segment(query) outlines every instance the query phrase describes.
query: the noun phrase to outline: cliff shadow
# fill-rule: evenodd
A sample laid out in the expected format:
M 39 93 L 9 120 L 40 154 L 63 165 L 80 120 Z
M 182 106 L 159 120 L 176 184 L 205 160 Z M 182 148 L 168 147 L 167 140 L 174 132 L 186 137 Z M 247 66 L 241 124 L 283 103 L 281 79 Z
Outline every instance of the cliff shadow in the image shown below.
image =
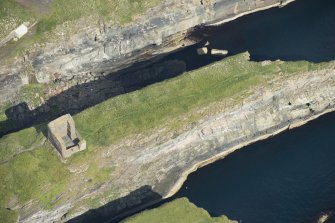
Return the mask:
M 75 115 L 83 110 L 93 106 L 113 97 L 140 89 L 152 84 L 158 82 L 180 75 L 186 71 L 186 64 L 180 60 L 166 60 L 168 61 L 158 62 L 145 66 L 145 64 L 136 64 L 124 70 L 114 73 L 109 74 L 104 76 L 94 77 L 97 80 L 84 80 L 85 83 L 73 86 L 50 98 L 46 102 L 34 109 L 30 109 L 27 103 L 23 102 L 9 108 L 5 112 L 7 120 L 0 122 L 0 137 L 7 134 L 26 128 L 34 126 L 39 126 L 40 124 L 49 122 L 57 118 L 62 115 L 67 114 Z
M 0 137 L 14 131 L 48 122 L 66 113 L 74 115 L 83 110 L 93 106 L 113 97 L 140 89 L 151 84 L 175 77 L 186 71 L 194 70 L 225 58 L 221 56 L 205 55 L 197 55 L 197 49 L 204 46 L 207 41 L 209 49 L 224 49 L 229 51 L 229 55 L 233 55 L 248 51 L 252 60 L 256 61 L 269 60 L 297 61 L 302 60 L 313 62 L 323 62 L 335 60 L 335 28 L 335 1 L 329 0 L 308 0 L 294 2 L 283 8 L 275 8 L 253 14 L 248 15 L 221 26 L 209 27 L 201 25 L 189 32 L 188 37 L 200 43 L 180 50 L 167 55 L 160 55 L 146 61 L 134 65 L 121 71 L 106 75 L 96 76 L 88 74 L 87 80 L 81 80 L 81 84 L 76 84 L 69 88 L 56 95 L 37 108 L 31 110 L 24 103 L 9 108 L 6 112 L 7 120 L 0 123 Z M 65 80 L 64 83 L 69 82 L 76 80 Z
M 124 218 L 133 214 L 141 210 L 145 207 L 147 207 L 151 204 L 157 203 L 162 200 L 162 196 L 156 192 L 152 190 L 151 186 L 146 185 L 130 193 L 126 196 L 118 199 L 107 204 L 99 208 L 90 210 L 79 216 L 74 218 L 67 221 L 67 223 L 92 223 L 90 222 L 99 223 L 103 223 L 107 222 L 110 223 L 114 223 L 118 222 Z M 66 219 L 66 215 L 62 217 Z

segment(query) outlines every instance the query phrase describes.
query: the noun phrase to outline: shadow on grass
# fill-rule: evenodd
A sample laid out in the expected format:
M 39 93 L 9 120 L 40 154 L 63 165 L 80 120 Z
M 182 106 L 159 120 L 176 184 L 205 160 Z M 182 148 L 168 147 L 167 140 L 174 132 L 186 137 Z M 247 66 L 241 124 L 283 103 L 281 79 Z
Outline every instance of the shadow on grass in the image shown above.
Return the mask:
M 145 68 L 138 68 L 142 65 L 135 65 L 125 70 L 102 77 L 98 80 L 93 81 L 79 85 L 74 86 L 63 92 L 51 98 L 40 106 L 33 110 L 29 109 L 28 105 L 24 102 L 8 108 L 5 112 L 8 119 L 0 123 L 0 137 L 7 134 L 26 128 L 34 126 L 38 126 L 44 123 L 45 124 L 57 118 L 62 115 L 67 114 L 75 115 L 83 110 L 93 106 L 113 97 L 140 89 L 154 83 L 180 75 L 186 70 L 186 65 L 183 61 L 177 60 L 171 60 L 153 64 Z
M 124 218 L 133 214 L 146 207 L 150 205 L 158 202 L 162 200 L 162 196 L 151 189 L 151 186 L 146 185 L 130 193 L 126 196 L 111 202 L 99 208 L 90 210 L 81 215 L 77 217 L 67 221 L 67 223 L 103 223 L 107 222 L 111 223 L 118 222 Z M 66 218 L 66 216 L 63 217 Z
M 217 27 L 205 27 L 201 25 L 189 32 L 189 38 L 198 41 L 204 40 L 210 43 L 209 48 L 227 49 L 230 55 L 235 55 L 248 50 L 253 61 L 272 60 L 296 61 L 303 60 L 314 62 L 323 62 L 335 60 L 335 46 L 334 42 L 335 28 L 335 2 L 331 0 L 306 0 L 295 2 L 281 9 L 275 8 L 242 17 L 242 18 Z M 32 111 L 23 103 L 10 108 L 6 111 L 7 121 L 0 122 L 0 137 L 8 133 L 47 122 L 67 113 L 74 115 L 81 111 L 118 95 L 137 90 L 154 83 L 180 75 L 184 72 L 200 68 L 223 58 L 217 56 L 205 55 L 201 56 L 197 55 L 197 48 L 203 47 L 204 42 L 198 44 L 167 55 L 160 55 L 147 61 L 135 64 L 129 68 L 119 72 L 100 77 L 100 79 L 72 87 L 56 96 L 52 97 L 44 104 Z

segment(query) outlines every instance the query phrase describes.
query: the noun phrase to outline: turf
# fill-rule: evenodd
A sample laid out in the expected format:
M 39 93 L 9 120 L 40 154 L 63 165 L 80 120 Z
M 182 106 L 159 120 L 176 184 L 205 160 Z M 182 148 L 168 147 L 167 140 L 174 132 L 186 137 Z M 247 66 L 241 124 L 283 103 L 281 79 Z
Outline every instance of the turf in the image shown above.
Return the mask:
M 276 76 L 294 74 L 303 72 L 323 66 L 322 64 L 313 64 L 306 62 L 285 63 L 275 62 L 267 66 L 262 66 L 261 63 L 245 61 L 246 54 L 241 54 L 192 72 L 190 72 L 178 77 L 146 88 L 142 90 L 110 99 L 92 108 L 86 110 L 75 117 L 78 129 L 91 145 L 104 146 L 117 142 L 117 141 L 130 135 L 149 133 L 158 126 L 162 126 L 169 131 L 174 131 L 201 118 L 201 115 L 195 111 L 216 102 L 229 98 L 235 99 L 236 103 L 248 93 L 249 89 L 267 84 L 267 80 Z M 181 122 L 179 117 L 183 117 Z
M 30 21 L 34 16 L 32 12 L 26 9 L 17 3 L 13 0 L 1 0 L 0 3 L 0 40 L 6 36 L 23 22 Z
M 58 35 L 60 32 L 69 36 L 77 32 L 88 27 L 99 27 L 102 22 L 119 26 L 123 26 L 133 21 L 135 17 L 145 13 L 149 9 L 159 4 L 162 0 L 71 0 L 54 0 L 50 2 L 45 13 L 40 13 L 39 10 L 34 10 L 36 7 L 36 0 L 31 2 L 27 1 L 24 6 L 19 3 L 15 0 L 0 0 L 0 41 L 4 38 L 24 22 L 37 23 L 25 37 L 14 43 L 13 41 L 0 48 L 3 52 L 0 55 L 0 64 L 4 64 L 27 51 L 33 45 L 37 43 L 42 45 L 46 42 L 51 42 L 58 41 Z M 58 26 L 62 27 L 57 29 Z
M 2 163 L 9 160 L 15 156 L 17 154 L 21 152 L 33 149 L 36 147 L 38 147 L 42 144 L 44 139 L 44 135 L 40 132 L 39 132 L 34 128 L 30 128 L 23 131 L 20 131 L 15 134 L 11 134 L 3 137 L 0 141 L 0 163 Z
M 145 12 L 150 8 L 158 4 L 162 0 L 84 0 L 86 1 L 78 0 L 55 0 L 51 1 L 48 7 L 50 9 L 45 13 L 40 13 L 32 9 L 35 6 L 30 7 L 26 7 L 13 0 L 0 0 L 0 25 L 2 28 L 0 31 L 0 40 L 7 35 L 19 25 L 24 22 L 35 20 L 38 21 L 37 26 L 37 31 L 36 35 L 43 36 L 45 32 L 52 31 L 58 25 L 90 16 L 94 16 L 98 20 L 110 22 L 116 24 L 123 25 L 132 21 L 134 17 Z M 26 5 L 32 4 L 34 3 L 26 3 Z
M 14 211 L 3 208 L 0 208 L 0 222 L 3 223 L 13 223 L 17 222 L 18 216 L 16 212 Z
M 52 8 L 51 12 L 41 18 L 37 28 L 38 33 L 43 33 L 43 32 L 52 30 L 55 26 L 63 23 L 67 21 L 71 21 L 87 16 L 94 15 L 101 19 L 106 20 L 113 20 L 113 22 L 122 25 L 131 22 L 134 17 L 135 16 L 144 12 L 149 8 L 158 4 L 161 0 L 136 0 L 138 1 L 130 0 L 88 0 L 84 1 L 78 0 L 55 0 L 52 4 Z
M 122 221 L 122 223 L 179 223 L 233 223 L 237 221 L 230 221 L 227 217 L 223 216 L 219 217 L 211 217 L 206 210 L 199 208 L 193 204 L 189 202 L 186 198 L 181 198 L 175 200 L 160 207 L 150 210 L 144 211 L 134 216 Z

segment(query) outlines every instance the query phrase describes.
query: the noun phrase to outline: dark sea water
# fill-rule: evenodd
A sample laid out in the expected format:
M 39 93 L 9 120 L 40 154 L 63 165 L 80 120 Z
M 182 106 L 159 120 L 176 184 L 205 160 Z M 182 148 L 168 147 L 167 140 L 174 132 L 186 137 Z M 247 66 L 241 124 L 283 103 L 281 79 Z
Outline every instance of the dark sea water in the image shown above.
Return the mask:
M 197 48 L 203 47 L 205 42 L 209 41 L 209 48 L 225 49 L 229 50 L 228 57 L 248 50 L 251 55 L 251 60 L 255 61 L 280 59 L 286 61 L 306 60 L 313 62 L 323 62 L 335 60 L 335 0 L 295 0 L 297 1 L 282 8 L 274 8 L 245 16 L 218 27 L 207 27 L 201 26 L 190 33 L 189 37 L 201 42 L 199 44 L 181 49 L 168 55 L 159 55 L 146 61 L 140 61 L 123 70 L 107 75 L 106 79 L 93 81 L 72 87 L 47 101 L 39 107 L 31 111 L 25 103 L 20 104 L 7 109 L 6 114 L 9 120 L 0 123 L 0 137 L 14 131 L 48 122 L 66 113 L 73 115 L 113 97 L 140 89 L 149 85 L 175 77 L 182 74 L 186 71 L 194 70 L 223 59 L 225 57 L 208 55 L 199 56 L 196 52 Z M 54 110 L 52 114 L 46 112 L 51 107 L 59 107 L 58 111 Z M 65 107 L 64 101 L 68 102 Z
M 335 0 L 298 0 L 283 8 L 274 8 L 270 10 L 250 15 L 250 19 L 245 17 L 225 25 L 220 29 L 215 32 L 220 34 L 212 37 L 211 42 L 214 47 L 226 48 L 233 54 L 248 50 L 252 56 L 252 60 L 279 59 L 287 61 L 306 60 L 314 62 L 321 62 L 335 59 Z
M 213 216 L 225 215 L 234 220 L 245 223 L 315 223 L 322 212 L 335 212 L 335 112 L 315 120 L 304 126 L 281 134 L 272 138 L 254 144 L 235 152 L 224 159 L 201 169 L 190 175 L 180 191 L 169 201 L 179 197 L 186 197 L 196 205 L 205 209 Z M 221 59 L 221 57 L 205 56 L 196 55 L 196 49 L 203 46 L 204 42 L 209 41 L 211 48 L 224 49 L 229 50 L 229 56 L 249 50 L 252 60 L 256 61 L 280 59 L 286 61 L 306 60 L 313 62 L 327 62 L 335 59 L 335 0 L 299 0 L 281 9 L 276 8 L 249 15 L 215 28 L 203 28 L 193 33 L 193 37 L 198 37 L 205 40 L 200 44 L 186 48 L 165 58 L 166 60 L 175 59 L 185 61 L 187 65 L 187 70 L 193 70 Z M 335 222 L 334 217 L 326 222 Z
M 162 202 L 168 202 L 179 197 L 186 197 L 196 205 L 205 209 L 213 216 L 225 215 L 232 219 L 245 223 L 315 223 L 322 212 L 335 212 L 335 113 L 324 116 L 302 127 L 286 132 L 274 137 L 249 146 L 231 154 L 224 159 L 201 169 L 190 175 L 180 191 L 172 198 Z M 225 49 L 229 50 L 229 56 L 249 50 L 252 60 L 257 61 L 278 59 L 288 61 L 306 60 L 313 62 L 324 62 L 335 60 L 335 0 L 298 0 L 283 8 L 275 8 L 249 15 L 215 28 L 202 28 L 192 33 L 191 38 L 201 38 L 203 42 L 171 54 L 162 60 L 176 60 L 185 61 L 187 70 L 193 70 L 222 59 L 222 57 L 204 56 L 197 55 L 196 49 L 203 46 L 206 41 L 210 42 L 209 48 Z M 327 222 L 335 222 L 334 217 Z
M 179 197 L 186 197 L 196 205 L 205 209 L 213 216 L 225 215 L 232 219 L 245 223 L 303 223 L 316 222 L 322 212 L 335 212 L 335 113 L 322 117 L 302 127 L 286 132 L 274 137 L 249 146 L 228 156 L 224 159 L 201 169 L 190 175 L 182 188 L 172 199 Z M 335 60 L 335 0 L 299 0 L 282 9 L 272 9 L 244 17 L 224 25 L 219 28 L 207 28 L 194 34 L 199 36 L 210 35 L 206 38 L 210 43 L 212 48 L 228 49 L 231 55 L 246 51 L 250 52 L 252 60 L 256 61 L 281 59 L 287 61 L 307 60 L 313 62 L 322 62 Z M 188 70 L 196 69 L 200 64 L 204 65 L 213 62 L 213 57 L 204 57 L 200 60 L 194 58 L 194 51 L 199 45 L 187 49 L 174 56 L 187 61 Z M 335 222 L 334 216 L 326 222 Z
M 284 61 L 291 61 L 306 60 L 312 62 L 323 62 L 335 60 L 335 0 L 298 0 L 282 8 L 274 8 L 248 15 L 218 27 L 200 29 L 191 35 L 210 42 L 209 48 L 225 49 L 229 51 L 229 55 L 234 55 L 242 52 L 249 51 L 252 60 L 256 61 L 280 59 Z M 196 49 L 203 46 L 204 42 L 195 46 L 189 47 L 177 53 L 169 55 L 168 59 L 178 59 L 186 62 L 188 70 L 192 70 L 216 61 L 222 59 L 222 57 L 205 56 L 197 56 Z
M 288 131 L 269 139 L 256 143 L 233 153 L 222 160 L 201 169 L 190 175 L 180 191 L 173 198 L 186 197 L 196 205 L 205 209 L 213 216 L 225 215 L 232 219 L 245 223 L 302 223 L 315 222 L 318 215 L 322 212 L 335 211 L 335 112 L 313 121 L 302 127 Z M 334 219 L 327 222 L 335 222 Z

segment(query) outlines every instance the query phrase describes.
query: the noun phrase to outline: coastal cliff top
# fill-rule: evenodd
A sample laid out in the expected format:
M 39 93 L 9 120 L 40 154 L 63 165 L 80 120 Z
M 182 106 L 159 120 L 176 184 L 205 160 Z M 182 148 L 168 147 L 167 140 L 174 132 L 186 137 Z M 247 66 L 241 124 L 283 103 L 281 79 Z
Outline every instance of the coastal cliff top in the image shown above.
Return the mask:
M 189 202 L 187 198 L 180 198 L 159 207 L 151 210 L 145 211 L 127 219 L 121 223 L 158 223 L 156 222 L 163 223 L 205 223 L 203 222 L 210 223 L 238 223 L 235 221 L 230 221 L 227 217 L 223 216 L 219 217 L 211 217 L 208 212 L 203 209 L 199 208 L 193 204 Z
M 6 38 L 13 31 L 19 26 L 24 23 L 29 24 L 29 31 L 25 38 L 20 39 L 18 42 L 11 41 L 4 46 L 0 46 L 0 59 L 2 60 L 14 57 L 26 50 L 32 45 L 37 44 L 43 44 L 44 42 L 57 41 L 64 37 L 68 38 L 75 33 L 79 33 L 84 31 L 90 27 L 99 27 L 104 24 L 114 24 L 122 26 L 134 20 L 136 17 L 145 12 L 150 8 L 158 5 L 161 0 L 139 0 L 135 1 L 121 0 L 87 0 L 83 1 L 77 0 L 49 0 L 45 1 L 37 0 L 2 0 L 0 3 L 0 42 Z
M 58 25 L 85 17 L 94 15 L 99 19 L 109 21 L 113 20 L 114 23 L 122 25 L 132 21 L 135 16 L 158 4 L 162 0 L 139 0 L 135 1 L 121 0 L 116 1 L 106 0 L 87 0 L 83 1 L 75 0 L 71 1 L 61 0 L 49 0 L 45 1 L 37 0 L 29 0 L 25 1 L 21 0 L 4 0 L 0 2 L 0 25 L 2 28 L 0 32 L 0 39 L 4 38 L 8 34 L 22 23 L 37 20 L 36 30 L 37 34 L 42 34 L 53 29 Z
M 46 140 L 44 133 L 46 128 L 45 124 L 40 125 L 5 136 L 0 139 L 0 177 L 3 181 L 0 190 L 0 208 L 7 208 L 18 211 L 21 218 L 28 217 L 35 208 L 46 211 L 69 204 L 73 209 L 68 213 L 68 217 L 84 209 L 95 208 L 125 195 L 147 182 L 154 181 L 155 176 L 151 179 L 133 179 L 131 185 L 124 165 L 123 158 L 131 159 L 130 155 L 149 143 L 159 144 L 175 138 L 182 133 L 190 129 L 202 120 L 230 107 L 236 106 L 254 90 L 263 86 L 268 86 L 270 80 L 278 80 L 309 72 L 334 68 L 334 63 L 284 62 L 279 61 L 263 63 L 247 61 L 248 54 L 240 54 L 208 66 L 196 71 L 188 72 L 176 78 L 127 94 L 115 97 L 82 112 L 74 117 L 78 129 L 87 141 L 87 150 L 74 155 L 66 163 L 62 163 L 57 157 L 51 145 Z M 138 158 L 133 157 L 140 167 L 143 173 L 154 163 L 150 163 L 143 157 Z

